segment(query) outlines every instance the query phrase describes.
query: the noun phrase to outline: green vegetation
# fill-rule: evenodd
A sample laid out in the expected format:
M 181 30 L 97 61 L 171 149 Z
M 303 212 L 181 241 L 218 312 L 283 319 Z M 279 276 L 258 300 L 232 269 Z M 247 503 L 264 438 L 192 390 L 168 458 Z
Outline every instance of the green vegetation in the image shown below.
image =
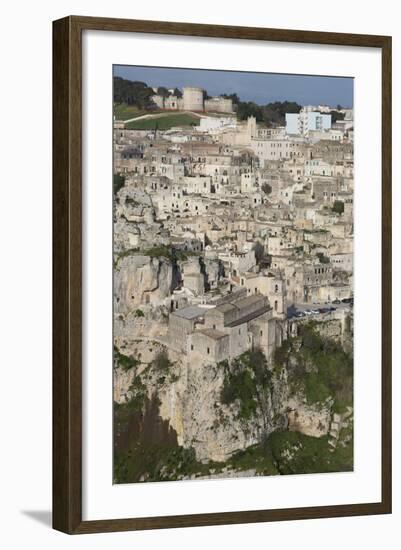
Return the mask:
M 267 445 L 256 444 L 258 445 L 253 445 L 242 451 L 236 453 L 227 461 L 226 465 L 232 469 L 238 471 L 255 469 L 257 475 L 277 475 L 279 472 L 275 464 L 273 456 L 270 447 Z
M 114 77 L 113 82 L 114 87 L 113 91 L 114 101 L 117 104 L 125 104 L 134 106 L 138 109 L 145 109 L 154 108 L 155 106 L 151 98 L 154 94 L 153 89 L 143 82 L 127 80 L 120 77 Z
M 200 124 L 200 120 L 199 117 L 186 113 L 171 113 L 167 114 L 163 114 L 149 118 L 132 121 L 126 124 L 126 129 L 137 130 L 152 130 L 156 129 L 163 130 L 167 130 L 173 127 L 180 126 L 196 126 Z
M 149 473 L 148 481 L 168 481 L 186 478 L 192 475 L 196 477 L 204 475 L 209 475 L 211 466 L 219 467 L 219 463 L 212 463 L 204 464 L 196 460 L 195 452 L 193 448 L 184 448 L 178 446 L 169 450 L 160 456 L 156 449 L 155 457 L 151 460 L 154 464 Z
M 125 203 L 134 207 L 140 206 L 141 204 L 141 203 L 131 197 L 127 196 L 125 200 Z
M 114 103 L 114 115 L 117 120 L 123 120 L 123 121 L 137 117 L 148 113 L 148 111 L 144 109 L 140 109 L 135 105 L 129 105 L 125 103 Z
M 254 116 L 258 122 L 261 122 L 265 124 L 269 127 L 273 126 L 281 126 L 285 125 L 285 113 L 299 113 L 301 106 L 295 102 L 291 102 L 287 101 L 270 103 L 264 106 L 251 102 L 244 102 L 238 101 L 237 112 L 239 120 L 245 120 L 250 116 Z
M 280 474 L 295 474 L 324 473 L 344 471 L 352 471 L 353 467 L 353 445 L 351 440 L 346 444 L 338 444 L 334 451 L 329 451 L 328 436 L 318 438 L 307 436 L 298 432 L 286 432 L 275 432 L 271 434 L 268 441 L 272 454 L 274 463 Z
M 143 311 L 141 309 L 137 309 L 135 312 L 135 317 L 139 317 L 137 318 L 143 317 L 145 316 Z
M 146 250 L 141 250 L 137 248 L 126 249 L 115 254 L 114 261 L 114 269 L 118 269 L 118 265 L 120 260 L 125 257 L 135 255 L 141 255 L 148 256 L 152 258 L 166 258 L 173 262 L 179 261 L 183 261 L 187 260 L 191 256 L 200 256 L 199 252 L 185 251 L 178 250 L 173 247 L 164 245 L 158 245 L 160 246 L 155 246 Z M 141 316 L 137 311 L 135 316 Z
M 115 345 L 114 348 L 113 353 L 115 365 L 121 368 L 125 371 L 127 371 L 139 365 L 140 361 L 131 356 L 127 356 L 121 353 Z
M 264 246 L 258 241 L 256 241 L 253 247 L 253 248 L 255 255 L 256 262 L 258 265 L 263 258 L 265 253 Z
M 333 205 L 332 210 L 334 212 L 341 215 L 344 211 L 344 202 L 339 200 L 336 200 Z
M 173 252 L 172 247 L 163 245 L 159 245 L 161 246 L 156 246 L 141 252 L 140 253 L 146 256 L 151 256 L 149 257 L 156 258 L 165 257 L 171 260 L 173 257 Z
M 267 432 L 264 440 L 232 455 L 227 461 L 202 463 L 198 461 L 193 448 L 184 448 L 178 445 L 176 433 L 159 415 L 159 403 L 156 397 L 149 400 L 145 386 L 140 376 L 136 375 L 129 389 L 131 397 L 127 403 L 115 404 L 114 419 L 116 444 L 114 454 L 114 479 L 116 483 L 129 483 L 143 480 L 150 481 L 166 481 L 202 477 L 226 472 L 255 471 L 255 475 L 303 474 L 321 472 L 351 471 L 353 467 L 353 432 L 352 423 L 341 430 L 337 445 L 334 451 L 329 444 L 329 436 L 317 438 L 290 431 Z M 321 325 L 313 322 L 300 326 L 300 336 L 285 340 L 282 346 L 275 351 L 273 371 L 269 370 L 266 358 L 261 350 L 248 351 L 232 361 L 222 361 L 215 366 L 225 374 L 220 400 L 226 404 L 236 403 L 239 409 L 238 418 L 247 421 L 264 414 L 264 408 L 273 389 L 272 380 L 285 366 L 290 387 L 294 393 L 304 393 L 309 404 L 320 403 L 329 397 L 334 398 L 334 410 L 341 412 L 352 403 L 352 357 L 334 340 L 322 336 L 319 332 Z M 162 350 L 156 356 L 149 367 L 159 380 L 165 381 L 171 374 L 171 364 L 166 351 Z M 116 363 L 126 365 L 128 370 L 137 364 L 136 360 L 128 357 L 115 350 Z M 215 430 L 224 421 L 215 418 Z
M 239 403 L 239 417 L 245 420 L 249 420 L 257 411 L 258 407 L 263 407 L 265 398 L 265 391 L 271 392 L 272 386 L 271 380 L 273 375 L 267 366 L 267 361 L 265 356 L 261 350 L 256 349 L 248 351 L 233 360 L 230 366 L 226 369 L 224 382 L 221 394 L 221 401 L 225 404 L 230 404 L 236 401 Z
M 236 93 L 233 93 L 229 94 L 220 94 L 220 98 L 221 97 L 233 100 L 232 101 L 234 106 L 237 105 L 240 101 L 240 99 Z
M 157 89 L 157 94 L 163 97 L 164 98 L 169 97 L 170 93 L 168 89 L 167 88 L 163 86 L 159 86 Z
M 320 228 L 315 228 L 317 229 L 305 229 L 303 230 L 305 234 L 321 234 L 328 233 L 328 230 Z
M 125 177 L 121 175 L 117 174 L 114 174 L 113 177 L 113 189 L 114 195 L 116 195 L 120 189 L 124 186 L 125 182 Z
M 170 246 L 160 245 L 151 248 L 140 252 L 142 254 L 154 258 L 165 257 L 173 261 L 183 261 L 187 260 L 191 256 L 200 256 L 199 252 L 187 251 L 180 250 Z
M 299 327 L 300 333 L 299 337 L 287 339 L 280 348 L 275 349 L 274 360 L 275 368 L 279 373 L 285 365 L 288 375 L 288 381 L 294 394 L 300 392 L 304 394 L 309 404 L 322 403 L 329 398 L 334 399 L 334 411 L 344 411 L 347 406 L 352 406 L 353 398 L 353 358 L 351 354 L 345 352 L 339 343 L 332 339 L 323 337 L 319 334 L 316 323 L 310 322 Z
M 272 190 L 272 189 L 271 185 L 267 183 L 263 183 L 261 187 L 262 191 L 267 195 L 271 194 Z
M 169 359 L 167 351 L 163 349 L 156 356 L 152 362 L 152 366 L 156 369 L 157 372 L 162 373 L 167 373 L 172 365 L 171 361 Z
M 345 114 L 338 111 L 341 109 L 341 106 L 337 106 L 337 110 L 333 110 L 330 112 L 331 116 L 331 123 L 334 124 L 339 120 L 343 120 L 345 116 Z
M 138 253 L 140 249 L 136 248 L 131 248 L 133 249 L 127 249 L 120 252 L 114 254 L 114 260 L 113 265 L 114 263 L 114 269 L 117 270 L 119 269 L 118 265 L 120 260 L 124 258 L 125 257 L 133 255 Z
M 255 445 L 234 454 L 227 462 L 217 462 L 211 461 L 204 463 L 197 461 L 194 448 L 184 448 L 173 443 L 161 444 L 156 443 L 146 446 L 138 442 L 128 452 L 116 453 L 115 468 L 115 483 L 126 483 L 138 481 L 141 473 L 147 481 L 173 481 L 190 477 L 200 477 L 221 473 L 223 469 L 239 471 L 250 470 L 256 470 L 256 475 L 276 475 L 280 473 L 276 467 L 270 449 L 265 449 L 260 445 Z
M 317 253 L 317 255 L 318 258 L 320 263 L 325 264 L 329 263 L 330 261 L 330 259 L 321 252 Z

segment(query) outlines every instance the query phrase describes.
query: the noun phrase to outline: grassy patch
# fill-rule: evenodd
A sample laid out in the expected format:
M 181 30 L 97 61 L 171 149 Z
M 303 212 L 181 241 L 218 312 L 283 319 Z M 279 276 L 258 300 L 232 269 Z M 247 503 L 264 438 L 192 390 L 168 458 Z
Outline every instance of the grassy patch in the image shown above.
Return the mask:
M 173 251 L 171 247 L 169 246 L 159 245 L 161 246 L 156 246 L 146 250 L 142 250 L 141 254 L 155 258 L 165 257 L 171 260 L 173 257 Z
M 268 442 L 271 449 L 274 462 L 280 474 L 293 474 L 324 473 L 344 471 L 352 471 L 353 467 L 353 445 L 352 438 L 346 446 L 338 445 L 334 452 L 329 451 L 328 437 L 317 438 L 307 436 L 298 432 L 286 432 L 275 432 L 270 435 Z
M 143 115 L 148 113 L 148 111 L 138 109 L 138 107 L 134 105 L 128 105 L 124 103 L 116 104 L 115 102 L 114 107 L 114 115 L 117 120 L 127 120 L 139 116 Z
M 242 451 L 238 452 L 231 457 L 227 463 L 229 467 L 237 471 L 251 470 L 255 469 L 257 475 L 277 475 L 279 472 L 275 465 L 272 453 L 269 447 L 261 445 L 253 445 Z
M 177 126 L 196 126 L 200 124 L 200 118 L 187 113 L 174 113 L 172 114 L 165 114 L 150 118 L 129 122 L 125 125 L 127 129 L 138 130 L 152 130 L 156 129 L 163 130 L 167 130 Z

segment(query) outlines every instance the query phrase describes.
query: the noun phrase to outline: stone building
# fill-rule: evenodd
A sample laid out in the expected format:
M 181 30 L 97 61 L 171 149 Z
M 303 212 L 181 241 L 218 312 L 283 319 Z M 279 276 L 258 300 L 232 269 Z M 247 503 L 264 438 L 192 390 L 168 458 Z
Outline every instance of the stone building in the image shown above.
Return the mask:
M 262 296 L 250 296 L 236 301 L 223 304 L 207 311 L 204 317 L 204 329 L 191 335 L 189 341 L 189 353 L 197 354 L 207 360 L 218 361 L 235 357 L 254 347 L 261 347 L 269 357 L 275 342 L 275 323 L 272 317 L 272 311 L 267 299 Z M 212 355 L 218 352 L 218 358 Z M 212 340 L 217 343 L 211 345 Z
M 205 307 L 195 306 L 190 306 L 171 312 L 169 316 L 168 343 L 173 349 L 184 353 L 188 353 L 188 339 L 190 334 L 194 332 L 196 328 L 203 328 L 204 324 L 204 317 L 207 310 Z
M 251 147 L 255 154 L 264 162 L 274 160 L 284 160 L 296 158 L 304 158 L 306 148 L 304 142 L 287 139 L 265 139 L 253 138 L 251 141 Z
M 205 99 L 204 106 L 205 111 L 223 113 L 233 113 L 233 103 L 231 98 L 215 97 L 209 99 Z
M 272 312 L 273 316 L 282 320 L 286 319 L 286 314 L 287 310 L 285 281 L 281 277 L 276 275 L 271 272 L 253 273 L 240 273 L 240 286 L 247 288 L 247 295 L 259 295 L 267 297 L 272 308 Z

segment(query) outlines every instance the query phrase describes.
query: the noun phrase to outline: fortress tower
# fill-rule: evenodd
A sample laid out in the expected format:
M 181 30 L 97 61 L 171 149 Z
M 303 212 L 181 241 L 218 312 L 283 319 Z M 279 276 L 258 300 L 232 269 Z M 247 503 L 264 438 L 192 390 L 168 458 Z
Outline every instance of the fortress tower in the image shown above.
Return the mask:
M 204 92 L 202 88 L 192 87 L 183 87 L 183 109 L 191 111 L 204 111 L 204 105 L 203 94 Z

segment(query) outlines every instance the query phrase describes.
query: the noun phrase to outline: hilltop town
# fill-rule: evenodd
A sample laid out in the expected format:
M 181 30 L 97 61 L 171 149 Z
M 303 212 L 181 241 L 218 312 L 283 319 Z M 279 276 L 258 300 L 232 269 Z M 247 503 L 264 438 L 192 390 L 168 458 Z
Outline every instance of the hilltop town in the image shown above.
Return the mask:
M 114 398 L 121 413 L 128 402 L 139 415 L 134 422 L 136 435 L 144 433 L 143 424 L 158 425 L 159 439 L 145 441 L 191 451 L 191 469 L 180 473 L 181 461 L 170 472 L 165 464 L 152 474 L 144 466 L 129 478 L 129 468 L 120 453 L 118 480 L 184 479 L 193 476 L 240 475 L 238 471 L 268 474 L 270 466 L 240 468 L 230 463 L 237 454 L 258 445 L 273 433 L 287 431 L 325 442 L 329 452 L 345 446 L 351 441 L 352 396 L 342 388 L 338 395 L 324 373 L 327 392 L 313 397 L 309 379 L 320 374 L 321 364 L 305 364 L 306 336 L 320 343 L 317 353 L 326 354 L 329 343 L 338 357 L 347 357 L 347 369 L 352 362 L 353 283 L 353 110 L 311 104 L 285 115 L 284 124 L 266 125 L 252 115 L 240 119 L 234 97 L 210 97 L 199 87 L 154 91 L 149 98 L 151 108 L 137 110 L 115 105 L 114 130 L 114 314 L 115 355 Z M 127 449 L 127 424 L 120 419 L 116 431 L 119 448 Z M 245 384 L 244 371 L 249 372 L 255 390 L 245 397 L 235 383 Z M 301 363 L 307 385 L 299 377 Z

